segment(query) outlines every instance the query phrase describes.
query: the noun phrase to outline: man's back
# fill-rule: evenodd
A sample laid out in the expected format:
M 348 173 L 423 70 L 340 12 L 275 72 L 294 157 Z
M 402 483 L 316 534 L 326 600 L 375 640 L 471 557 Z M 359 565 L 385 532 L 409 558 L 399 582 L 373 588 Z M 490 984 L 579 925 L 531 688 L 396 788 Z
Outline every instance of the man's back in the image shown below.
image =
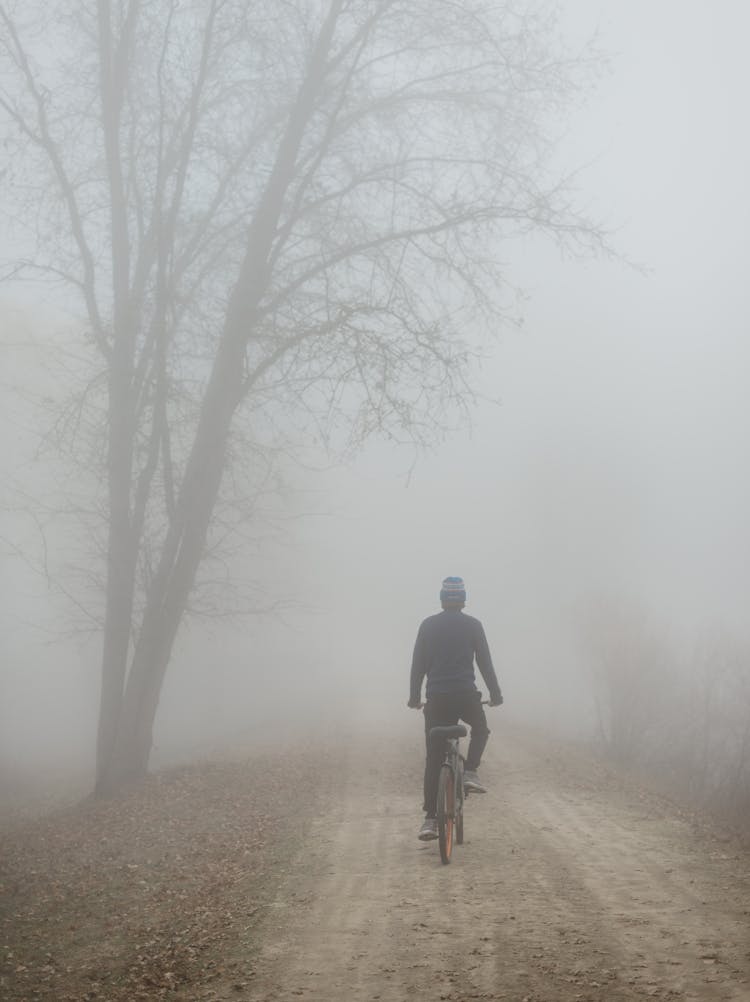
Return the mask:
M 476 690 L 474 670 L 474 658 L 492 696 L 499 689 L 486 638 L 481 622 L 457 609 L 447 609 L 424 620 L 419 629 L 413 655 L 411 678 L 411 695 L 418 698 L 423 678 L 427 678 L 426 693 L 427 698 L 438 693 L 456 693 Z

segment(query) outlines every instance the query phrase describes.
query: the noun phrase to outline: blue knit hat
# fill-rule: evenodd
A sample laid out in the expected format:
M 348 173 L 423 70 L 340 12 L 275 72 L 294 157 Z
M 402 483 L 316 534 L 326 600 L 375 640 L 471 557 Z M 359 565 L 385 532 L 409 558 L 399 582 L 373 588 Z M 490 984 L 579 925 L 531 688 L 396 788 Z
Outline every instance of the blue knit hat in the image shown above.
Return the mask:
M 464 581 L 461 577 L 452 576 L 448 577 L 443 580 L 440 594 L 441 603 L 448 604 L 458 604 L 465 603 L 466 599 L 466 593 Z

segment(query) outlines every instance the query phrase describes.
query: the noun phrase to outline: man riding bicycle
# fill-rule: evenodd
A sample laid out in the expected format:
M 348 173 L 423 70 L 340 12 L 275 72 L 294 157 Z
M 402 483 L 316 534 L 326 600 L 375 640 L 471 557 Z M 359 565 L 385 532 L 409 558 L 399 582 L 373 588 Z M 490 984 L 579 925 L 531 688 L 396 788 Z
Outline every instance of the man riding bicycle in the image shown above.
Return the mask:
M 465 765 L 464 786 L 466 790 L 483 793 L 487 791 L 480 781 L 477 772 L 489 734 L 480 693 L 475 684 L 474 659 L 489 691 L 490 706 L 500 706 L 503 699 L 481 621 L 462 613 L 466 599 L 465 585 L 461 577 L 448 577 L 443 581 L 440 593 L 442 612 L 427 618 L 420 625 L 413 653 L 408 706 L 415 709 L 424 708 L 426 747 L 426 758 L 424 780 L 424 804 L 425 818 L 417 836 L 422 840 L 438 838 L 436 810 L 438 776 L 444 749 L 429 742 L 429 733 L 432 727 L 455 725 L 461 719 L 471 728 L 471 736 Z M 421 703 L 422 681 L 426 678 L 426 704 Z

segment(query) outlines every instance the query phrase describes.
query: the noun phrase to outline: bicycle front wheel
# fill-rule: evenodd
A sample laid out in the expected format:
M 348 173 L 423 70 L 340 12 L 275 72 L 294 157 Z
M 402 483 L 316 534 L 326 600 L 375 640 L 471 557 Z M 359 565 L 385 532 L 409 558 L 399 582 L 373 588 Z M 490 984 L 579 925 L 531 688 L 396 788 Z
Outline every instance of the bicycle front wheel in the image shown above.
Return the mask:
M 462 845 L 464 840 L 464 824 L 463 811 L 464 801 L 463 778 L 463 762 L 459 759 L 456 779 L 455 802 L 455 841 L 457 845 Z
M 454 838 L 455 802 L 455 778 L 452 768 L 444 763 L 440 770 L 438 786 L 437 811 L 439 845 L 442 862 L 446 864 L 450 862 Z

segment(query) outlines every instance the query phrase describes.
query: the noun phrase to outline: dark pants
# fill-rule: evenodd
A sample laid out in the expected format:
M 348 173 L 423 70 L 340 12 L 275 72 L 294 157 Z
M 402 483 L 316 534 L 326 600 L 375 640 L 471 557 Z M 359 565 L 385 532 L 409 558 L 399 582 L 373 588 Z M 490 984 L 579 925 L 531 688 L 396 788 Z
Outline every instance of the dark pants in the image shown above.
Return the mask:
M 424 779 L 424 808 L 426 815 L 432 817 L 436 816 L 437 788 L 440 768 L 444 755 L 444 746 L 439 742 L 431 744 L 429 740 L 429 732 L 432 727 L 456 725 L 460 719 L 472 729 L 465 765 L 466 770 L 477 770 L 490 733 L 487 724 L 485 714 L 481 701 L 481 693 L 475 691 L 455 694 L 439 694 L 431 696 L 424 707 L 426 750 L 426 759 Z

